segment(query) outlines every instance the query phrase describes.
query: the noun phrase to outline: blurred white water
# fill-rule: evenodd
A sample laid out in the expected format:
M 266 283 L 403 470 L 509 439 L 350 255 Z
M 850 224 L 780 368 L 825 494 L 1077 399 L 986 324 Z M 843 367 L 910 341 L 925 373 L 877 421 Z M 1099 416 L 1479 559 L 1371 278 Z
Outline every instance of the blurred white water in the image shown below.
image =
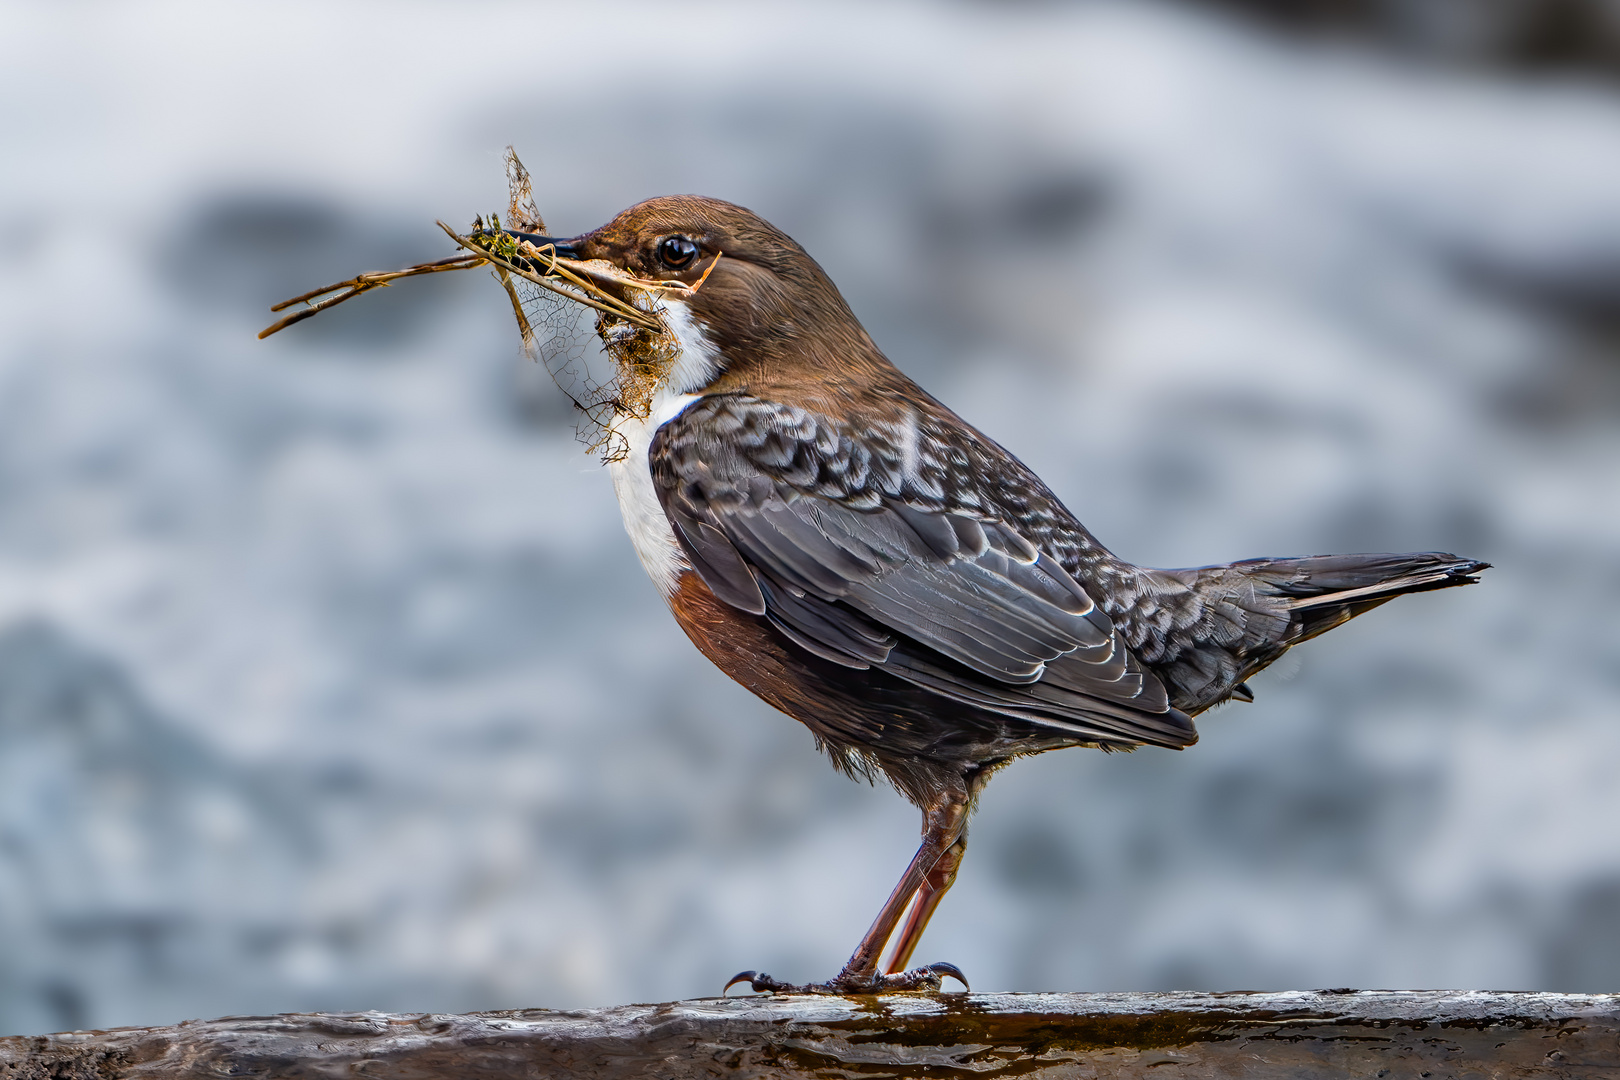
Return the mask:
M 356 5 L 0 5 L 0 1033 L 262 1011 L 577 1006 L 707 995 L 742 967 L 808 980 L 836 971 L 915 846 L 915 812 L 892 792 L 848 784 L 816 758 L 808 734 L 708 668 L 669 619 L 623 538 L 606 476 L 577 446 L 562 398 L 521 358 L 500 290 L 474 274 L 406 283 L 258 343 L 269 303 L 329 280 L 448 253 L 433 224 L 504 206 L 501 147 L 516 144 L 554 230 L 579 232 L 651 194 L 693 190 L 748 204 L 806 244 L 896 362 L 1035 467 L 1114 551 L 1153 565 L 1346 550 L 1453 550 L 1498 564 L 1478 588 L 1401 600 L 1303 649 L 1254 683 L 1259 701 L 1208 714 L 1191 752 L 1057 753 L 1018 764 L 988 789 L 962 875 L 919 954 L 962 964 L 978 989 L 1421 987 L 1620 989 L 1620 640 L 1613 614 L 1620 591 L 1620 95 L 1605 84 L 1426 72 L 1344 49 L 1289 46 L 1158 5 Z

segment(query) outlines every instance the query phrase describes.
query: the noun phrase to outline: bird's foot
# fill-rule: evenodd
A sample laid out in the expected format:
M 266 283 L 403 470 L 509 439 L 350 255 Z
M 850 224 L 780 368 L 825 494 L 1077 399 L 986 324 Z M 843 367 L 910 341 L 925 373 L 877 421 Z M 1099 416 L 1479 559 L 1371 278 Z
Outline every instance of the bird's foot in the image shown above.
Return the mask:
M 932 964 L 896 973 L 877 976 L 877 991 L 905 990 L 938 991 L 942 989 L 942 979 L 947 976 L 960 983 L 965 992 L 971 989 L 964 973 L 954 964 L 942 962 Z
M 961 983 L 964 989 L 970 989 L 966 977 L 957 966 L 949 963 L 937 963 L 897 973 L 858 975 L 846 973 L 824 983 L 792 984 L 778 980 L 764 973 L 745 971 L 732 978 L 723 989 L 722 995 L 737 983 L 748 983 L 753 991 L 762 993 L 839 995 L 884 993 L 896 991 L 937 991 L 941 989 L 943 977 L 948 976 Z

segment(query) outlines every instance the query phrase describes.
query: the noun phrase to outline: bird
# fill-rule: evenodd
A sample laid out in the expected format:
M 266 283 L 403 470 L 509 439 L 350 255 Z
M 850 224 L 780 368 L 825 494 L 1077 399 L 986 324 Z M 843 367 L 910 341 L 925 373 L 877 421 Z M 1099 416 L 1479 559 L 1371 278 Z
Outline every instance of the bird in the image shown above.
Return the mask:
M 1027 465 L 923 389 L 888 360 L 822 267 L 793 239 L 746 208 L 705 196 L 667 196 L 640 202 L 597 229 L 570 238 L 513 231 L 561 263 L 606 263 L 632 278 L 671 283 L 659 316 L 679 347 L 644 407 L 613 418 L 623 451 L 609 464 L 625 527 L 639 559 L 687 637 L 722 672 L 807 728 L 835 767 L 855 778 L 885 778 L 922 812 L 922 839 L 916 853 L 840 973 L 822 983 L 792 984 L 752 970 L 732 978 L 758 992 L 866 993 L 940 989 L 946 976 L 969 983 L 950 962 L 908 967 L 925 927 L 959 872 L 971 812 L 990 777 L 1018 758 L 1059 748 L 1185 748 L 1198 740 L 1193 717 L 1228 700 L 1253 701 L 1248 680 L 1293 647 L 1403 594 L 1471 584 L 1490 564 L 1441 552 L 1264 558 L 1180 570 L 1132 565 L 1106 549 Z

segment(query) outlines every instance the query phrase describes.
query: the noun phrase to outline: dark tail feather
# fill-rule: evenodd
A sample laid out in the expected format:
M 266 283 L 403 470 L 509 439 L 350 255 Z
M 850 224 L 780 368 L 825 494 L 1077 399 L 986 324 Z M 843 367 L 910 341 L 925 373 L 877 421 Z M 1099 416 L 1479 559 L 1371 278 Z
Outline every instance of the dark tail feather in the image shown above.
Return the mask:
M 1314 637 L 1399 595 L 1475 583 L 1479 572 L 1489 568 L 1490 564 L 1449 554 L 1432 552 L 1404 554 L 1367 554 L 1324 556 L 1290 559 L 1259 559 L 1237 564 L 1250 577 L 1268 583 L 1302 622 L 1301 641 Z

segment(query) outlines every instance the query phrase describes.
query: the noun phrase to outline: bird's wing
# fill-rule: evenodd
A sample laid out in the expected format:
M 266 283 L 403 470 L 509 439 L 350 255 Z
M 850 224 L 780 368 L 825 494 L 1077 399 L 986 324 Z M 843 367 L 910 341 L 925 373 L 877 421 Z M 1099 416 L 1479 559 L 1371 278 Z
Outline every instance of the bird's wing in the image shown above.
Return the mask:
M 649 451 L 651 469 L 664 510 L 692 567 L 721 601 L 766 618 L 788 639 L 824 660 L 854 668 L 876 667 L 948 698 L 1104 745 L 1186 745 L 1197 739 L 1189 719 L 1169 706 L 1163 685 L 1139 664 L 1104 613 L 1059 562 L 986 507 L 992 500 L 916 490 L 917 460 L 935 451 L 914 421 L 894 438 L 868 439 L 808 410 L 736 395 L 702 397 L 659 429 Z

